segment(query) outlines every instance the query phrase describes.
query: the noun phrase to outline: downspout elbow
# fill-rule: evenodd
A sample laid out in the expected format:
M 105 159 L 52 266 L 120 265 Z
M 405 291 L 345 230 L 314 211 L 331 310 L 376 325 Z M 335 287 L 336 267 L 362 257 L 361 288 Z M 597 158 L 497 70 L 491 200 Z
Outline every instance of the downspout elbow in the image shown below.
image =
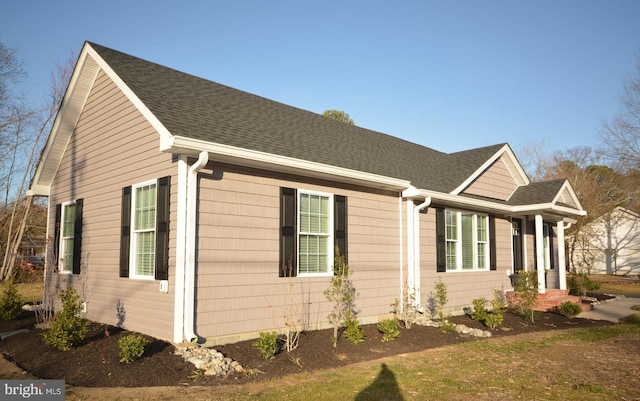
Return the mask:
M 195 333 L 194 326 L 195 302 L 195 258 L 196 234 L 197 186 L 197 173 L 205 167 L 209 159 L 208 152 L 201 151 L 197 160 L 188 170 L 187 191 L 187 210 L 186 251 L 185 282 L 184 293 L 185 291 L 184 314 L 184 334 L 186 339 L 190 342 L 198 341 L 198 337 Z
M 432 199 L 431 197 L 427 197 L 424 202 L 415 207 L 414 212 L 416 215 L 425 208 L 431 205 Z

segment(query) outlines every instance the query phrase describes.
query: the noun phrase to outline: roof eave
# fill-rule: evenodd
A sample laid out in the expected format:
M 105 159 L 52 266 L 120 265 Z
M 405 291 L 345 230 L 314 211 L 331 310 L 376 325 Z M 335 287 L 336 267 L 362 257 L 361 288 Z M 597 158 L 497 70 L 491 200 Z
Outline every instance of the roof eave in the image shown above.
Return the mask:
M 206 151 L 210 154 L 212 159 L 217 161 L 291 174 L 302 175 L 315 178 L 332 180 L 345 183 L 364 186 L 393 191 L 402 191 L 410 187 L 411 183 L 406 180 L 338 167 L 310 161 L 277 155 L 249 149 L 235 147 L 186 137 L 174 136 L 171 140 L 161 141 L 161 151 L 195 156 L 202 151 Z
M 485 200 L 458 196 L 459 195 L 449 194 L 426 190 L 412 188 L 403 191 L 402 196 L 406 198 L 422 198 L 431 197 L 433 203 L 443 202 L 442 203 L 456 207 L 466 207 L 487 212 L 497 213 L 507 215 L 530 214 L 555 214 L 561 216 L 585 216 L 587 212 L 584 210 L 580 210 L 551 203 L 547 203 L 515 206 L 506 204 L 496 203 L 489 200 Z

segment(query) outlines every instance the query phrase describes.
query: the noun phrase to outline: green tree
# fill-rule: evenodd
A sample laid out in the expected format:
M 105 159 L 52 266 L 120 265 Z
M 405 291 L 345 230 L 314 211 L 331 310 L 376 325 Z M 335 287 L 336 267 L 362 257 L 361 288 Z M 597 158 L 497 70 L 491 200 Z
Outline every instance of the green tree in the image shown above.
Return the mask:
M 337 110 L 325 110 L 322 116 L 346 123 L 350 125 L 354 125 L 354 121 L 350 118 L 349 114 L 343 111 Z

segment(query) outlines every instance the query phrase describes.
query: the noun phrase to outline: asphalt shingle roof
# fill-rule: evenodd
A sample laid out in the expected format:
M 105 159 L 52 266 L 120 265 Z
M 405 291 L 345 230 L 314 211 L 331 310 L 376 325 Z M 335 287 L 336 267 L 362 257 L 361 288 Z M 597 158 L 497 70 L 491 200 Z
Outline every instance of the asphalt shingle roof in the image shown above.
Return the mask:
M 108 48 L 90 42 L 95 50 L 170 132 L 174 135 L 243 148 L 411 181 L 418 188 L 448 193 L 472 174 L 505 144 L 501 144 L 449 154 L 444 153 L 382 133 L 339 122 L 314 113 L 293 107 L 191 75 Z
M 559 192 L 566 181 L 565 179 L 557 179 L 555 180 L 529 183 L 529 185 L 519 187 L 511 197 L 507 203 L 511 205 L 516 205 L 539 204 L 552 202 Z

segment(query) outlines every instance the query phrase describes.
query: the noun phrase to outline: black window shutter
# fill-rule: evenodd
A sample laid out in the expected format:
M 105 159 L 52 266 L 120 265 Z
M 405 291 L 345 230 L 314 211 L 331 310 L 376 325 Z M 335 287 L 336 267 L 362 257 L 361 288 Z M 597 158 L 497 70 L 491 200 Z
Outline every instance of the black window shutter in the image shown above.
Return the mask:
M 334 246 L 338 248 L 341 256 L 342 254 L 346 264 L 348 261 L 347 225 L 347 200 L 346 196 L 338 195 L 334 195 Z
M 440 207 L 436 208 L 436 258 L 437 272 L 446 272 L 446 250 L 445 227 L 445 209 Z
M 80 274 L 81 266 L 81 256 L 82 234 L 82 223 L 83 203 L 83 199 L 78 199 L 75 203 L 75 214 L 74 229 L 73 252 L 73 257 L 72 274 Z
M 158 179 L 157 187 L 157 198 L 156 221 L 156 252 L 155 275 L 155 280 L 168 280 L 168 274 L 169 234 L 170 190 L 170 176 Z
M 132 186 L 123 188 L 122 193 L 121 216 L 121 232 L 120 255 L 120 268 L 119 273 L 120 277 L 129 277 L 130 240 L 131 222 L 131 206 Z
M 60 239 L 61 231 L 61 219 L 62 205 L 58 203 L 55 207 L 55 219 L 54 234 L 53 255 L 54 265 L 57 267 L 59 264 Z
M 292 277 L 297 275 L 297 248 L 296 244 L 297 228 L 297 193 L 295 189 L 282 187 L 280 193 L 280 242 L 279 277 Z
M 495 220 L 495 216 L 489 216 L 489 243 L 490 265 L 490 270 L 497 270 L 496 251 L 496 237 Z

